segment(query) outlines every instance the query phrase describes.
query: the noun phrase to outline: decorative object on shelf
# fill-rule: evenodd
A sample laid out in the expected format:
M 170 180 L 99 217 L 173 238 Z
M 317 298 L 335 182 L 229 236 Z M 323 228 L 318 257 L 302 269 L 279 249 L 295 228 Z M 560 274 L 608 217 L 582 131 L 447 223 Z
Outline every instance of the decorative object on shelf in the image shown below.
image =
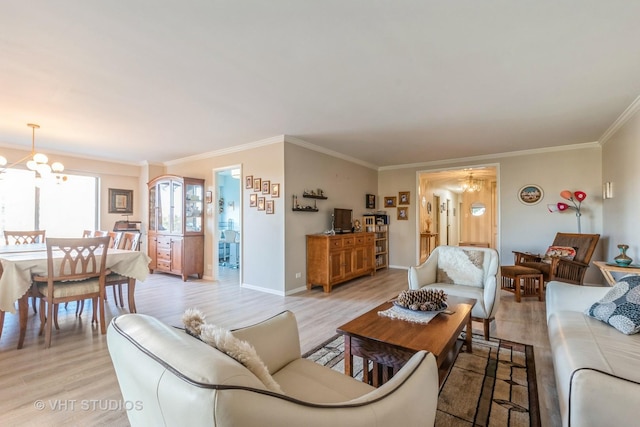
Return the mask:
M 519 189 L 518 194 L 518 200 L 522 203 L 526 205 L 534 205 L 540 202 L 543 198 L 544 194 L 542 189 L 540 186 L 533 184 L 527 184 Z
M 365 208 L 368 209 L 375 209 L 376 196 L 372 194 L 366 194 L 365 204 Z
M 484 186 L 484 180 L 475 179 L 471 172 L 468 177 L 462 182 L 461 187 L 463 192 L 470 192 L 468 193 L 478 192 L 482 190 Z
M 213 203 L 212 202 L 212 191 L 207 191 L 206 193 L 205 200 L 207 204 Z
M 113 189 L 109 188 L 109 208 L 108 212 L 110 213 L 133 214 L 133 190 Z
M 581 233 L 581 202 L 585 199 L 587 195 L 582 191 L 576 191 L 572 193 L 568 190 L 563 190 L 560 194 L 562 198 L 571 202 L 573 206 L 570 205 L 563 202 L 559 202 L 556 204 L 549 204 L 547 205 L 549 212 L 553 213 L 556 212 L 563 212 L 569 210 L 575 211 L 577 220 L 578 233 Z
M 323 199 L 327 199 L 322 189 L 318 188 L 317 190 L 313 190 L 309 191 L 305 190 L 303 192 L 303 197 L 306 198 Z
M 257 205 L 257 194 L 253 193 L 250 194 L 249 206 L 252 207 L 256 207 Z
M 633 259 L 628 256 L 627 257 L 626 251 L 628 250 L 629 246 L 625 244 L 619 244 L 617 246 L 620 251 L 620 254 L 614 258 L 614 260 L 618 265 L 623 266 L 628 266 L 632 263 Z
M 271 184 L 271 197 L 276 198 L 278 198 L 280 195 L 280 184 L 278 183 L 275 183 Z
M 245 179 L 245 188 L 248 189 L 252 189 L 253 187 L 253 176 L 251 175 L 247 175 Z
M 396 197 L 394 196 L 386 196 L 384 199 L 384 206 L 387 207 L 396 207 Z
M 408 220 L 408 207 L 398 207 L 397 214 L 397 219 L 400 220 Z
M 292 208 L 293 212 L 294 211 L 317 212 L 318 210 L 316 202 L 314 202 L 314 206 L 307 205 L 305 206 L 299 204 L 297 195 L 293 195 L 292 198 L 293 203 Z M 306 195 L 305 196 L 303 192 L 303 197 L 316 199 L 319 198 L 326 199 L 326 197 L 323 197 Z
M 406 192 L 399 192 L 398 199 L 399 200 L 398 204 L 401 205 L 409 205 L 410 203 L 410 192 L 408 191 Z
M 425 221 L 425 231 L 426 233 L 430 233 L 430 229 L 432 222 L 432 220 L 430 216 L 428 216 Z
M 354 231 L 357 232 L 361 232 L 362 230 L 361 224 L 359 220 L 356 219 L 353 224 Z
M 265 210 L 265 197 L 258 197 L 257 201 L 258 205 L 257 206 L 257 210 L 262 211 L 260 210 Z
M 256 192 L 261 192 L 262 189 L 261 184 L 261 179 L 259 178 L 254 178 L 253 181 L 253 191 Z
M 67 180 L 67 176 L 60 175 L 64 169 L 64 165 L 60 162 L 53 162 L 50 166 L 48 163 L 48 158 L 45 154 L 36 152 L 35 149 L 35 129 L 40 129 L 39 125 L 30 123 L 26 125 L 32 128 L 32 145 L 31 152 L 26 156 L 14 162 L 7 166 L 8 161 L 4 156 L 0 155 L 0 174 L 13 167 L 23 162 L 26 162 L 26 167 L 30 170 L 36 172 L 36 179 L 38 180 L 47 179 L 53 176 L 50 174 L 53 172 L 57 183 L 63 182 Z
M 267 200 L 266 203 L 266 214 L 274 214 L 274 201 L 272 200 Z
M 266 180 L 262 181 L 262 194 L 270 194 L 270 182 L 269 180 Z

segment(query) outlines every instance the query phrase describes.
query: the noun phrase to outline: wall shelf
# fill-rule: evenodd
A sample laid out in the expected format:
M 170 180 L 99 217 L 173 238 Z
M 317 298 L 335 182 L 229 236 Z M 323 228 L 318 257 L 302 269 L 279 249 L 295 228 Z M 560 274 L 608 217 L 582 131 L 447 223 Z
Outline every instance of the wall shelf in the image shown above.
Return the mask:
M 314 195 L 308 194 L 303 194 L 302 198 L 320 199 L 321 199 L 325 200 L 329 198 L 325 196 Z
M 292 208 L 292 211 L 309 212 L 318 212 L 318 209 L 316 208 L 306 208 L 308 209 L 302 208 Z

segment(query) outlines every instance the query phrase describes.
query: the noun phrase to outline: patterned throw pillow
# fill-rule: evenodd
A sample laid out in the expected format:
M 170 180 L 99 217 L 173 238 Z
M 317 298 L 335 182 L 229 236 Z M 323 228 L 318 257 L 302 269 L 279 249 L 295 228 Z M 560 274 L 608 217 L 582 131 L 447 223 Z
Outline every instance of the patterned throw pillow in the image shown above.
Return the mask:
M 640 276 L 629 276 L 623 278 L 613 286 L 601 300 L 595 303 L 585 311 L 585 314 L 607 323 L 623 333 L 629 335 L 640 332 Z
M 574 259 L 576 255 L 576 249 L 572 247 L 562 246 L 549 246 L 542 261 L 546 263 L 551 263 L 551 257 L 559 257 L 570 260 Z

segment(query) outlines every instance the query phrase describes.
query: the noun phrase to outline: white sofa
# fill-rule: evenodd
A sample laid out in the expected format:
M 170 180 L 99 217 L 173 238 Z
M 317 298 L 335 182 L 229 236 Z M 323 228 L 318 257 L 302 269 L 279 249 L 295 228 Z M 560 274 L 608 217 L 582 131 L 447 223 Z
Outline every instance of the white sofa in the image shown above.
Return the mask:
M 626 335 L 605 323 L 585 315 L 584 311 L 606 294 L 612 288 L 581 286 L 553 281 L 548 283 L 546 290 L 546 302 L 548 333 L 552 354 L 558 395 L 563 426 L 585 427 L 620 426 L 640 426 L 638 411 L 640 407 L 640 334 Z
M 496 249 L 475 247 L 450 246 L 442 245 L 436 247 L 424 263 L 418 266 L 409 268 L 408 275 L 409 289 L 433 288 L 444 290 L 447 295 L 472 298 L 477 301 L 472 310 L 471 316 L 474 320 L 483 322 L 484 339 L 489 340 L 490 323 L 494 318 L 499 306 L 500 298 L 500 288 L 498 284 L 499 257 Z M 479 258 L 477 254 L 483 254 Z
M 233 331 L 233 336 L 251 343 L 284 394 L 269 391 L 257 377 L 234 359 L 178 329 L 167 325 L 152 317 L 139 314 L 126 314 L 113 319 L 107 333 L 108 348 L 113 362 L 124 401 L 128 402 L 127 412 L 131 426 L 316 426 L 426 426 L 434 424 L 438 394 L 438 373 L 434 356 L 423 351 L 416 353 L 392 379 L 377 389 L 360 381 L 301 357 L 297 324 L 293 313 L 286 311 L 259 324 Z

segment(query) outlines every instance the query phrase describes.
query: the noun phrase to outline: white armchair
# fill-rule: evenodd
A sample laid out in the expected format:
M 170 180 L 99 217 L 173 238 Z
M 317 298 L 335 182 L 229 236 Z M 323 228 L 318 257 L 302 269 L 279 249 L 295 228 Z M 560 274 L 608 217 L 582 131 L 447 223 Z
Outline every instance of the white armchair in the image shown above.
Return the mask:
M 139 314 L 126 314 L 113 319 L 107 334 L 108 346 L 124 400 L 132 403 L 127 412 L 131 426 L 161 425 L 218 426 L 360 426 L 364 427 L 388 425 L 425 426 L 434 425 L 438 394 L 438 372 L 434 356 L 424 351 L 416 353 L 392 379 L 377 389 L 360 381 L 301 357 L 297 324 L 293 313 L 286 311 L 259 324 L 233 331 L 234 337 L 250 342 L 284 393 L 272 392 L 248 369 L 234 359 L 180 330 L 167 325 L 152 317 Z
M 489 340 L 490 322 L 494 320 L 500 302 L 500 289 L 498 285 L 499 257 L 497 251 L 491 248 L 444 246 L 437 246 L 427 260 L 422 264 L 416 267 L 410 267 L 408 274 L 409 289 L 432 288 L 441 289 L 450 295 L 477 299 L 471 314 L 474 321 L 483 321 L 484 339 Z

